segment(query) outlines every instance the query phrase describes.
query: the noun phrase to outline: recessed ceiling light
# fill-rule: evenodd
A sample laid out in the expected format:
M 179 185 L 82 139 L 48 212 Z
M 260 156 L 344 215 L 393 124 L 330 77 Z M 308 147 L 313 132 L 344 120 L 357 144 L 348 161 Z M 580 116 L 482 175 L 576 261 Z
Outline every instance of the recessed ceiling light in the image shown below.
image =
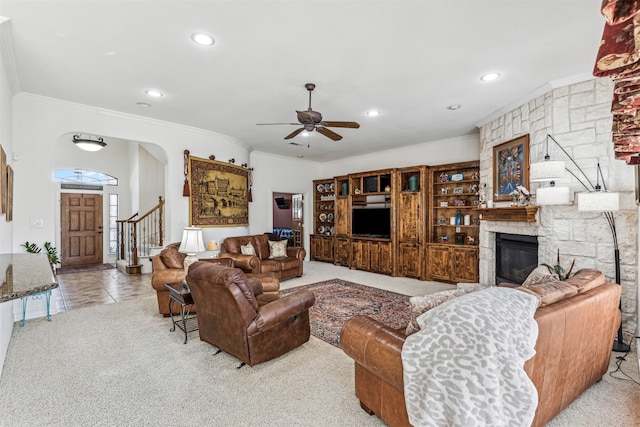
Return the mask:
M 480 78 L 480 80 L 486 82 L 493 81 L 501 77 L 501 74 L 497 72 L 493 72 L 482 75 Z
M 145 91 L 146 94 L 152 97 L 161 97 L 165 95 L 161 92 L 157 90 L 151 89 Z
M 204 46 L 209 46 L 214 45 L 215 41 L 213 37 L 207 34 L 203 33 L 194 33 L 191 35 L 191 39 L 197 44 Z
M 297 156 L 298 158 L 302 158 L 305 156 L 302 154 L 298 154 Z
M 445 107 L 448 109 L 454 111 L 461 108 L 462 106 L 459 104 L 455 104 Z
M 380 115 L 380 111 L 376 110 L 371 110 L 366 112 L 366 115 L 371 116 L 371 117 Z
M 138 105 L 138 106 L 143 108 L 147 108 L 151 107 L 151 104 L 144 102 L 137 102 L 136 105 Z

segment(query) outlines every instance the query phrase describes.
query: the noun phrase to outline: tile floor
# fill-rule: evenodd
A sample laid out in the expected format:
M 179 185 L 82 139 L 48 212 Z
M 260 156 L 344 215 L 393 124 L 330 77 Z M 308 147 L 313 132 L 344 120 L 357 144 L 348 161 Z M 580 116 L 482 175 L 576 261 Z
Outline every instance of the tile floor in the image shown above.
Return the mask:
M 113 269 L 62 274 L 57 275 L 59 286 L 59 291 L 56 298 L 56 304 L 58 312 L 98 305 L 115 303 L 136 298 L 143 295 L 152 295 L 156 294 L 151 285 L 151 274 L 133 275 L 128 275 L 121 272 L 116 268 Z

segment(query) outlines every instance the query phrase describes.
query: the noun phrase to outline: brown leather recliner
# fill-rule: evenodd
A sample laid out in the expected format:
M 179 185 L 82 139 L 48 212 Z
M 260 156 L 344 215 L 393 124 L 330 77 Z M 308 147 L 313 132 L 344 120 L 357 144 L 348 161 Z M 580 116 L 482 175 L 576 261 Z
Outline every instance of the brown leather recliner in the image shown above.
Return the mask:
M 309 309 L 315 302 L 315 296 L 311 291 L 301 290 L 282 297 L 263 296 L 261 281 L 254 279 L 249 280 L 240 269 L 221 266 L 203 262 L 197 262 L 191 265 L 186 279 L 191 291 L 192 296 L 198 307 L 197 317 L 200 339 L 252 366 L 278 357 L 308 341 L 310 336 Z
M 274 273 L 281 280 L 293 277 L 300 277 L 303 273 L 303 262 L 306 255 L 305 249 L 298 247 L 287 247 L 287 256 L 282 257 L 270 258 L 269 236 L 265 234 L 257 235 L 230 237 L 225 239 L 222 244 L 220 257 L 228 257 L 234 259 L 234 266 L 241 269 L 246 273 Z M 251 243 L 255 251 L 255 255 L 242 255 L 241 246 Z
M 151 284 L 157 293 L 158 309 L 160 314 L 164 316 L 169 316 L 169 310 L 168 306 L 170 293 L 164 285 L 184 282 L 186 275 L 184 269 L 184 259 L 187 255 L 178 252 L 180 242 L 170 244 L 163 249 L 161 253 L 152 257 L 152 269 Z M 233 267 L 233 260 L 222 261 L 225 266 Z M 194 305 L 190 310 L 192 313 L 196 311 L 196 307 Z M 178 308 L 174 308 L 174 314 L 177 309 Z

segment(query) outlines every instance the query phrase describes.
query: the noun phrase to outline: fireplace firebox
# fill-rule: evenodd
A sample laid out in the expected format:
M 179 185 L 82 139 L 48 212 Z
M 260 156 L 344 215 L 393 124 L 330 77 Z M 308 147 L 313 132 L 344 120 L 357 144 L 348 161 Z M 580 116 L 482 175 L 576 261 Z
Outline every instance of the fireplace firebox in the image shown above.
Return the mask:
M 506 282 L 521 285 L 531 272 L 538 264 L 538 241 L 536 236 L 520 235 L 501 233 L 496 233 L 496 284 Z

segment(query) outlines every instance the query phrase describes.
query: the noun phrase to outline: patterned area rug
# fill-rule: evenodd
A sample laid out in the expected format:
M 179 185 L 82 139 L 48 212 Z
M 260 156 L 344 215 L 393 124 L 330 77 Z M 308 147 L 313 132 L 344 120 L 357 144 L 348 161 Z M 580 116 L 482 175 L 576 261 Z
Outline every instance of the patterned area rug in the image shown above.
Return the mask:
M 310 310 L 311 334 L 335 346 L 340 347 L 340 334 L 343 326 L 348 319 L 357 315 L 367 315 L 395 329 L 405 330 L 410 316 L 409 296 L 354 283 L 335 278 L 330 280 L 280 291 L 284 295 L 302 289 L 310 289 L 316 297 L 316 302 Z
M 116 268 L 114 264 L 107 263 L 105 264 L 96 264 L 80 266 L 61 267 L 56 269 L 56 275 L 62 274 L 75 273 L 93 271 L 100 270 L 104 270 Z

